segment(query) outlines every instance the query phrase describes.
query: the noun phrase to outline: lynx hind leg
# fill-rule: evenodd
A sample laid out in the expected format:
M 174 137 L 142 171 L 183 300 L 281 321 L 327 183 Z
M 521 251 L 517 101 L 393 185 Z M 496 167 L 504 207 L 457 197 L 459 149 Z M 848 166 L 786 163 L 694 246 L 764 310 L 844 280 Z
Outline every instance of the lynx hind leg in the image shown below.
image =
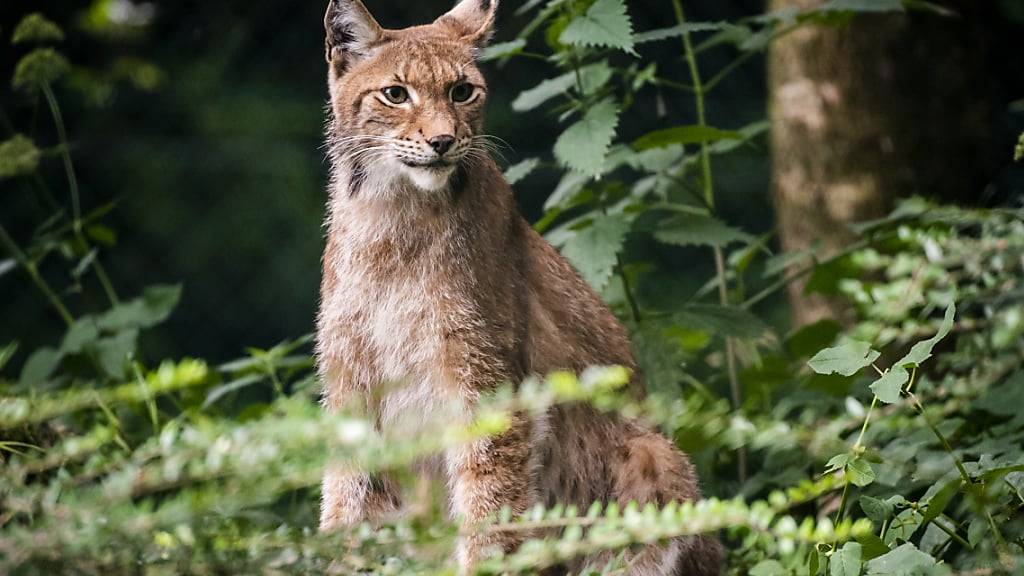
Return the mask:
M 370 476 L 366 473 L 336 467 L 325 474 L 322 483 L 320 530 L 327 531 L 341 527 L 355 525 L 365 521 L 372 522 L 379 522 L 396 513 L 401 508 L 400 487 L 388 476 L 384 474 Z
M 662 435 L 651 432 L 641 432 L 623 443 L 613 457 L 614 493 L 619 504 L 623 506 L 632 500 L 642 505 L 651 502 L 663 506 L 672 501 L 684 501 L 700 499 L 700 493 L 695 471 L 687 458 Z M 720 573 L 720 547 L 713 537 L 702 536 L 676 539 L 664 544 L 646 546 L 626 554 L 630 574 L 634 576 L 712 576 Z

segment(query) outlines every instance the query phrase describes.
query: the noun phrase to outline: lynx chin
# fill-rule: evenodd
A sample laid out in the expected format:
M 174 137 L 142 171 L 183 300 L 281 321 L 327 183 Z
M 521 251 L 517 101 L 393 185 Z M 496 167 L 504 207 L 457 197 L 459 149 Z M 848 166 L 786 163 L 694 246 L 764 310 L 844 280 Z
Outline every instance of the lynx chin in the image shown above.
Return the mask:
M 317 331 L 317 355 L 326 409 L 366 411 L 384 431 L 418 427 L 424 414 L 444 414 L 450 421 L 468 417 L 479 396 L 505 383 L 564 369 L 580 372 L 591 365 L 623 365 L 637 372 L 626 331 L 600 299 L 563 258 L 533 230 L 517 211 L 511 189 L 488 154 L 488 139 L 482 132 L 487 86 L 475 59 L 491 35 L 497 0 L 464 0 L 430 24 L 395 30 L 382 29 L 359 0 L 332 0 L 325 16 L 330 112 L 327 140 L 332 171 L 326 220 L 327 233 Z M 452 515 L 471 525 L 507 506 L 519 514 L 538 503 L 574 505 L 585 511 L 594 500 L 664 504 L 700 498 L 697 476 L 688 458 L 660 433 L 634 421 L 600 413 L 582 404 L 552 407 L 541 419 L 516 414 L 507 433 L 437 456 L 430 468 L 447 483 Z M 400 487 L 390 478 L 340 466 L 324 475 L 322 490 L 321 529 L 381 520 L 402 511 Z M 630 574 L 702 576 L 720 573 L 721 548 L 714 538 L 693 536 L 630 551 Z M 463 573 L 494 550 L 512 551 L 522 535 L 470 533 L 459 541 L 455 559 Z M 607 563 L 610 556 L 584 557 L 563 569 L 573 572 Z M 644 386 L 636 375 L 630 385 L 640 395 Z

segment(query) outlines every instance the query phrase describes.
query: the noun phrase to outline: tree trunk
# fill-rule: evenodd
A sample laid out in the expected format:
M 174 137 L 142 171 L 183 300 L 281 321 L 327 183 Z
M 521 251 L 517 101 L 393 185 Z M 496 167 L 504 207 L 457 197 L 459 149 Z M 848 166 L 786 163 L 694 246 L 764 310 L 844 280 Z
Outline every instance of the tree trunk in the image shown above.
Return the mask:
M 925 13 L 860 15 L 844 28 L 809 24 L 771 44 L 768 57 L 769 114 L 772 120 L 773 197 L 782 247 L 786 251 L 804 250 L 820 241 L 819 258 L 838 252 L 855 238 L 848 224 L 885 215 L 897 197 L 919 194 L 947 200 L 975 198 L 991 177 L 989 148 L 991 110 L 982 19 L 972 0 L 963 1 L 961 18 L 945 18 Z M 805 282 L 796 282 L 788 288 L 795 326 L 828 317 L 842 319 L 844 308 L 838 299 L 805 294 Z M 817 5 L 817 0 L 769 0 L 769 10 Z

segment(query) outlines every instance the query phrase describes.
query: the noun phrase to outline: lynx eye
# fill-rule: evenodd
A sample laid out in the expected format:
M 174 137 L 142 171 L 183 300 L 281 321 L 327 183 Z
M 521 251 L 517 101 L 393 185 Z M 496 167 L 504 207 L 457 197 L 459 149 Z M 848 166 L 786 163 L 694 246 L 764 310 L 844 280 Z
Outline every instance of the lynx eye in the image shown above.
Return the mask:
M 451 88 L 450 95 L 453 102 L 462 103 L 470 99 L 474 92 L 474 85 L 464 82 L 456 84 Z
M 382 92 L 389 102 L 396 104 L 401 104 L 406 102 L 409 97 L 408 91 L 404 87 L 395 85 L 384 88 Z

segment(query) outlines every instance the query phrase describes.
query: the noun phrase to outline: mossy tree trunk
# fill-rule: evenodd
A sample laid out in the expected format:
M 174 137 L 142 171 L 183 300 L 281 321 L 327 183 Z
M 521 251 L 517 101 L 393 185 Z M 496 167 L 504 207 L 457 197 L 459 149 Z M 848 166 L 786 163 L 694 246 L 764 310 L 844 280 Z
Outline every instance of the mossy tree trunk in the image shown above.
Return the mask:
M 970 0 L 959 3 L 962 17 L 948 18 L 923 13 L 860 15 L 845 27 L 804 26 L 772 44 L 768 57 L 769 113 L 772 120 L 773 194 L 782 247 L 786 250 L 803 250 L 820 241 L 820 256 L 836 253 L 854 239 L 848 224 L 884 215 L 898 197 L 918 194 L 943 199 L 968 200 L 977 196 L 990 178 L 988 146 L 991 114 L 983 23 L 988 16 Z M 825 317 L 842 318 L 844 310 L 838 300 L 804 293 L 804 282 L 789 286 L 794 324 L 803 325 Z M 817 5 L 819 0 L 769 0 L 769 10 Z

